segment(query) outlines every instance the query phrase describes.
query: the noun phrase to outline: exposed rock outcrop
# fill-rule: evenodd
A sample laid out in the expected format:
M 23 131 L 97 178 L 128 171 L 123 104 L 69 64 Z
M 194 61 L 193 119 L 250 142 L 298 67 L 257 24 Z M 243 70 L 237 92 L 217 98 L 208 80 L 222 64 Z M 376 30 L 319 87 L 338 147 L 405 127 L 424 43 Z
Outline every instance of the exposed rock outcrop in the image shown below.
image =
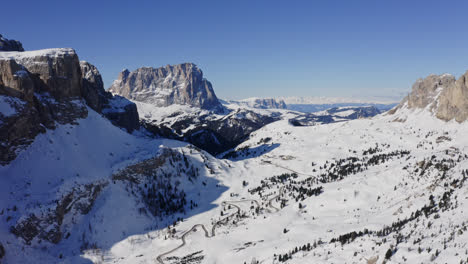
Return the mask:
M 434 114 L 438 118 L 447 121 L 455 119 L 458 122 L 462 122 L 468 119 L 468 71 L 457 80 L 456 80 L 454 76 L 449 74 L 435 75 L 431 75 L 423 79 L 420 79 L 413 85 L 411 93 L 396 107 L 389 112 L 389 114 L 396 114 L 401 108 L 416 109 L 426 109 Z
M 22 43 L 16 40 L 11 40 L 4 38 L 0 33 L 0 51 L 24 51 L 22 44 Z
M 97 68 L 93 65 L 85 61 L 80 61 L 81 75 L 83 81 L 82 88 L 82 96 L 86 101 L 89 107 L 90 107 L 97 112 L 101 112 L 104 105 L 107 104 L 110 97 L 104 89 L 104 85 L 102 79 L 102 77 Z
M 10 95 L 21 97 L 22 99 L 31 100 L 34 92 L 43 93 L 47 93 L 58 100 L 68 99 L 81 96 L 81 74 L 80 67 L 77 55 L 73 49 L 45 49 L 45 50 L 21 52 L 10 52 L 0 53 L 0 85 L 2 92 L 6 92 L 10 91 Z
M 411 110 L 411 108 L 424 108 L 433 103 L 439 93 L 445 88 L 452 85 L 455 81 L 455 77 L 448 74 L 443 75 L 431 75 L 423 79 L 419 79 L 413 85 L 411 93 L 407 97 L 408 106 Z
M 104 90 L 102 79 L 97 69 L 89 63 L 84 62 L 80 64 L 77 54 L 73 49 L 67 48 L 63 49 L 51 49 L 21 52 L 0 52 L 0 164 L 5 164 L 14 159 L 21 148 L 31 143 L 37 134 L 44 132 L 48 129 L 54 129 L 57 124 L 75 124 L 77 119 L 86 117 L 88 113 L 87 106 L 104 115 L 115 125 L 122 127 L 131 132 L 139 127 L 138 113 L 135 104 L 121 97 L 114 97 Z
M 156 68 L 144 67 L 131 72 L 125 70 L 120 73 L 118 78 L 109 89 L 110 92 L 117 94 L 129 99 L 141 102 L 152 104 L 159 107 L 165 107 L 173 104 L 188 105 L 204 109 L 215 110 L 223 108 L 213 90 L 211 83 L 203 77 L 203 73 L 194 63 L 184 63 L 177 65 L 167 65 L 166 67 Z
M 80 62 L 82 77 L 83 79 L 82 94 L 88 105 L 97 112 L 101 113 L 105 116 L 115 125 L 125 129 L 130 133 L 139 128 L 139 118 L 137 109 L 135 104 L 127 99 L 117 95 L 113 96 L 111 93 L 104 90 L 102 78 L 99 72 L 95 66 L 85 61 Z
M 152 68 L 144 67 L 131 72 L 125 70 L 120 73 L 119 77 L 110 88 L 110 92 L 123 96 L 137 103 L 138 110 L 145 128 L 154 134 L 164 137 L 186 141 L 215 155 L 225 151 L 237 145 L 252 132 L 269 123 L 279 119 L 273 115 L 262 115 L 246 109 L 231 111 L 223 106 L 216 96 L 211 83 L 204 78 L 201 70 L 192 62 L 160 68 Z M 168 116 L 162 117 L 158 107 L 168 107 L 169 105 L 175 108 L 162 111 Z M 273 104 L 273 100 L 265 103 Z
M 134 103 L 123 97 L 116 95 L 111 98 L 102 110 L 102 114 L 108 119 L 115 125 L 119 127 L 124 128 L 130 133 L 139 128 L 140 127 L 139 116 L 136 105 Z
M 457 80 L 449 85 L 443 90 L 439 97 L 438 103 L 437 116 L 439 118 L 446 121 L 454 119 L 458 122 L 462 122 L 468 119 L 468 72 L 467 72 Z
M 2 109 L 0 113 L 0 164 L 7 163 L 15 158 L 18 150 L 23 146 L 28 145 L 38 133 L 44 132 L 46 128 L 53 129 L 58 124 L 74 123 L 77 118 L 83 118 L 87 116 L 86 104 L 81 99 L 81 73 L 78 58 L 73 49 L 50 49 L 41 51 L 21 52 L 0 52 L 0 105 Z
M 20 237 L 28 244 L 36 237 L 43 239 L 56 244 L 62 240 L 64 231 L 61 225 L 66 217 L 79 217 L 79 215 L 85 215 L 90 211 L 99 194 L 108 183 L 107 181 L 103 181 L 84 185 L 77 185 L 58 201 L 56 205 L 49 208 L 48 213 L 36 215 L 37 214 L 31 214 L 27 217 L 22 218 L 17 222 L 15 226 L 12 226 L 10 231 L 17 236 Z

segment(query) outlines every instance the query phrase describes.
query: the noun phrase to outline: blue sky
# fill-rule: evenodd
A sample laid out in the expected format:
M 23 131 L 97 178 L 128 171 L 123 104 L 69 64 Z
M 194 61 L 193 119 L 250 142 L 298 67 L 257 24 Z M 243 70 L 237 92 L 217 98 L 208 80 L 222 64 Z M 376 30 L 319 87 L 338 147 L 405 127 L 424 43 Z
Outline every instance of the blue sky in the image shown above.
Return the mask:
M 157 67 L 185 62 L 194 62 L 203 70 L 206 78 L 212 82 L 219 98 L 236 99 L 249 97 L 290 96 L 399 96 L 408 92 L 416 79 L 432 73 L 452 73 L 458 77 L 468 69 L 468 1 L 385 1 L 381 0 L 367 1 L 332 0 L 314 1 L 170 1 L 82 1 L 6 1 L 1 5 L 3 22 L 0 31 L 3 37 L 21 40 L 26 50 L 56 47 L 72 47 L 76 49 L 80 58 L 96 65 L 102 74 L 107 88 L 123 68 L 131 70 L 144 66 Z

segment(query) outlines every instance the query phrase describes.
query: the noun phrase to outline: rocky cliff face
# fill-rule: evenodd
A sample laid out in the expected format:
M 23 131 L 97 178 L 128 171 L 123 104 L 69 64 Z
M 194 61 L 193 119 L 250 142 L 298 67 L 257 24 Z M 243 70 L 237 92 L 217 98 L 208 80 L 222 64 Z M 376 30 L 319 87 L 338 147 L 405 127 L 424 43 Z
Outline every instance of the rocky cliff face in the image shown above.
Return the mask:
M 190 63 L 178 64 L 161 68 L 150 68 L 144 67 L 131 72 L 124 70 L 110 88 L 110 92 L 123 96 L 136 102 L 143 123 L 146 129 L 156 135 L 168 138 L 189 142 L 213 154 L 218 154 L 239 144 L 253 131 L 278 119 L 276 116 L 265 115 L 244 109 L 233 111 L 223 106 L 217 98 L 210 82 L 203 78 L 203 72 L 194 64 Z M 278 102 L 265 100 L 265 105 L 272 105 Z M 166 107 L 163 111 L 160 107 Z
M 55 204 L 49 205 L 44 205 L 44 207 L 49 207 L 47 213 L 39 214 L 31 214 L 17 222 L 15 226 L 12 226 L 10 231 L 18 237 L 21 237 L 29 245 L 34 238 L 38 237 L 55 244 L 59 243 L 64 236 L 62 226 L 65 216 L 69 216 L 80 217 L 78 216 L 88 214 L 101 191 L 108 185 L 108 181 L 103 181 L 82 185 L 76 185 Z
M 396 107 L 389 112 L 389 114 L 396 114 L 401 108 L 416 109 L 426 109 L 434 114 L 438 118 L 447 121 L 455 119 L 458 122 L 462 122 L 468 119 L 468 83 L 467 85 L 468 71 L 457 80 L 454 76 L 449 74 L 437 75 L 430 75 L 426 78 L 417 80 L 415 84 L 413 85 L 411 93 Z
M 89 107 L 98 112 L 101 112 L 104 105 L 107 104 L 110 97 L 103 88 L 104 86 L 101 76 L 97 68 L 93 65 L 85 61 L 80 61 L 81 75 L 83 81 L 82 88 L 82 94 L 87 103 Z
M 446 121 L 454 119 L 458 122 L 464 121 L 468 119 L 468 72 L 467 72 L 454 82 L 451 82 L 441 93 L 438 99 L 437 117 L 441 119 Z
M 21 148 L 31 143 L 37 134 L 41 133 L 48 129 L 54 129 L 57 124 L 74 124 L 76 119 L 87 117 L 87 104 L 93 109 L 109 117 L 114 124 L 126 128 L 129 132 L 138 127 L 138 116 L 135 105 L 122 98 L 113 98 L 111 94 L 104 91 L 101 77 L 95 67 L 87 63 L 80 63 L 76 52 L 72 49 L 48 49 L 44 50 L 20 52 L 0 52 L 0 164 L 4 164 L 14 159 Z
M 118 78 L 109 89 L 110 92 L 117 94 L 132 100 L 152 104 L 159 107 L 163 107 L 175 104 L 184 105 L 188 105 L 205 109 L 220 109 L 221 105 L 214 92 L 211 83 L 204 78 L 201 70 L 194 63 L 186 63 L 177 65 L 170 65 L 160 68 L 152 68 L 146 67 L 140 68 L 132 72 L 125 70 L 120 73 Z
M 24 51 L 23 47 L 21 42 L 15 40 L 11 40 L 4 38 L 0 33 L 0 51 Z
M 81 90 L 81 73 L 78 58 L 74 50 L 70 49 L 51 49 L 31 52 L 0 52 L 0 91 L 2 111 L 0 113 L 0 136 L 1 140 L 0 149 L 0 163 L 4 164 L 14 159 L 18 150 L 23 146 L 28 145 L 38 133 L 44 132 L 46 128 L 53 129 L 58 124 L 72 123 L 78 118 L 87 117 L 87 108 L 83 101 L 80 101 Z
M 118 95 L 114 96 L 111 93 L 104 90 L 102 78 L 96 67 L 85 61 L 81 61 L 80 64 L 83 82 L 82 89 L 82 95 L 88 105 L 97 112 L 101 113 L 105 116 L 115 125 L 126 129 L 130 133 L 139 128 L 139 118 L 137 109 L 135 104 L 128 100 Z

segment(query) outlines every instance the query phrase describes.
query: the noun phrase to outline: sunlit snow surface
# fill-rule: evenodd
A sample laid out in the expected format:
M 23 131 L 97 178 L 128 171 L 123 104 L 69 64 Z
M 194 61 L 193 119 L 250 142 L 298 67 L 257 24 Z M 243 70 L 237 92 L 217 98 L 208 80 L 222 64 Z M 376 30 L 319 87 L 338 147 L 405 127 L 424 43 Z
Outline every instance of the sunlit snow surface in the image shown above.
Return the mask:
M 164 263 L 177 263 L 173 257 L 183 257 L 201 251 L 202 263 L 250 263 L 254 258 L 261 263 L 278 263 L 273 255 L 287 253 L 297 246 L 322 241 L 314 250 L 296 253 L 287 263 L 363 263 L 378 256 L 381 264 L 390 245 L 396 245 L 394 234 L 387 235 L 385 243 L 382 237 L 362 236 L 348 244 L 330 243 L 331 239 L 353 231 L 378 230 L 408 216 L 428 202 L 430 193 L 439 197 L 445 188 L 437 185 L 435 172 L 430 172 L 420 180 L 403 167 L 414 168 L 417 163 L 432 156 L 449 157 L 447 150 L 457 148 L 460 153 L 468 153 L 468 123 L 442 122 L 425 111 L 410 111 L 404 108 L 396 115 L 381 115 L 374 118 L 307 127 L 293 127 L 285 120 L 274 122 L 253 133 L 249 139 L 238 147 L 263 148 L 261 139 L 271 138 L 268 144 L 277 146 L 259 154 L 240 158 L 236 161 L 220 160 L 210 157 L 209 162 L 214 169 L 213 175 L 206 171 L 203 177 L 213 179 L 213 184 L 192 188 L 189 195 L 199 199 L 200 208 L 187 219 L 177 224 L 174 238 L 161 225 L 165 220 L 151 219 L 138 214 L 132 200 L 121 186 L 111 184 L 101 195 L 92 211 L 77 222 L 72 237 L 46 249 L 37 244 L 22 251 L 16 238 L 7 231 L 11 223 L 5 221 L 6 215 L 2 216 L 0 235 L 7 252 L 7 263 L 65 262 L 69 263 L 158 263 L 157 256 L 180 245 L 179 236 L 197 224 L 203 224 L 210 229 L 213 222 L 219 219 L 223 201 L 260 198 L 249 193 L 247 189 L 257 186 L 266 178 L 293 170 L 299 173 L 298 181 L 325 171 L 319 168 L 332 160 L 353 156 L 362 157 L 362 151 L 376 146 L 389 145 L 383 149 L 384 154 L 396 150 L 411 150 L 410 158 L 394 159 L 336 182 L 320 184 L 325 189 L 321 195 L 310 197 L 300 203 L 304 205 L 301 210 L 293 199 L 278 212 L 265 212 L 252 216 L 250 201 L 237 203 L 242 210 L 248 212 L 248 216 L 235 224 L 219 225 L 213 238 L 206 238 L 201 227 L 186 237 L 186 245 L 163 259 Z M 114 126 L 90 110 L 90 115 L 76 126 L 67 125 L 38 136 L 34 143 L 11 164 L 0 169 L 0 208 L 11 208 L 14 204 L 21 209 L 31 201 L 59 194 L 61 189 L 76 182 L 85 182 L 108 177 L 118 169 L 157 154 L 160 145 L 187 151 L 187 144 L 174 141 L 149 139 L 137 134 L 129 135 Z M 434 263 L 457 263 L 466 257 L 468 235 L 455 226 L 462 226 L 468 217 L 468 187 L 455 189 L 452 197 L 459 203 L 457 208 L 439 213 L 439 218 L 431 216 L 405 226 L 401 233 L 414 232 L 407 242 L 398 243 L 398 249 L 387 263 L 429 263 L 436 250 L 442 252 L 434 259 Z M 79 253 L 79 235 L 84 232 L 95 241 L 97 249 Z M 462 160 L 447 174 L 460 177 L 460 171 L 468 168 L 468 160 Z M 201 154 L 194 152 L 190 156 L 201 161 Z M 453 232 L 453 237 L 444 249 L 443 240 L 448 240 Z M 219 195 L 213 200 L 207 199 L 209 193 Z M 448 136 L 451 140 L 437 141 L 440 136 Z M 414 239 L 423 236 L 422 241 L 414 245 Z M 64 259 L 58 259 L 59 252 L 64 252 Z M 154 227 L 148 231 L 142 227 Z M 424 250 L 419 254 L 418 246 Z

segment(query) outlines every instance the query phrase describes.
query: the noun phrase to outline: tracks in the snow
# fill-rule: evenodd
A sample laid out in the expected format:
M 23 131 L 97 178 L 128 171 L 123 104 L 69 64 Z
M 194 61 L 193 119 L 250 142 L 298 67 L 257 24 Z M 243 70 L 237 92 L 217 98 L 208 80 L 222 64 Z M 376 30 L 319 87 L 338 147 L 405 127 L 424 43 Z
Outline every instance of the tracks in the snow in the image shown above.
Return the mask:
M 211 229 L 211 235 L 208 230 L 204 224 L 197 224 L 193 225 L 191 229 L 183 233 L 180 239 L 182 243 L 175 248 L 163 253 L 159 255 L 156 259 L 159 264 L 164 264 L 163 257 L 164 257 L 173 253 L 186 245 L 186 237 L 196 230 L 198 228 L 202 228 L 204 232 L 205 238 L 210 238 L 215 236 L 215 230 L 217 226 L 226 221 L 226 222 L 231 218 L 237 215 L 240 216 L 240 212 L 241 210 L 239 206 L 235 205 L 235 203 L 252 202 L 256 204 L 256 208 L 260 208 L 260 204 L 257 200 L 251 199 L 244 199 L 246 200 L 230 201 L 224 201 L 220 204 L 225 205 L 230 205 L 236 208 L 236 212 L 233 213 L 225 217 L 214 223 Z M 276 199 L 280 197 L 283 191 L 283 187 L 281 187 L 278 194 L 268 200 L 267 206 L 275 210 L 274 212 L 278 212 L 280 209 L 276 207 L 272 204 Z M 267 209 L 271 213 L 273 212 L 268 207 Z

